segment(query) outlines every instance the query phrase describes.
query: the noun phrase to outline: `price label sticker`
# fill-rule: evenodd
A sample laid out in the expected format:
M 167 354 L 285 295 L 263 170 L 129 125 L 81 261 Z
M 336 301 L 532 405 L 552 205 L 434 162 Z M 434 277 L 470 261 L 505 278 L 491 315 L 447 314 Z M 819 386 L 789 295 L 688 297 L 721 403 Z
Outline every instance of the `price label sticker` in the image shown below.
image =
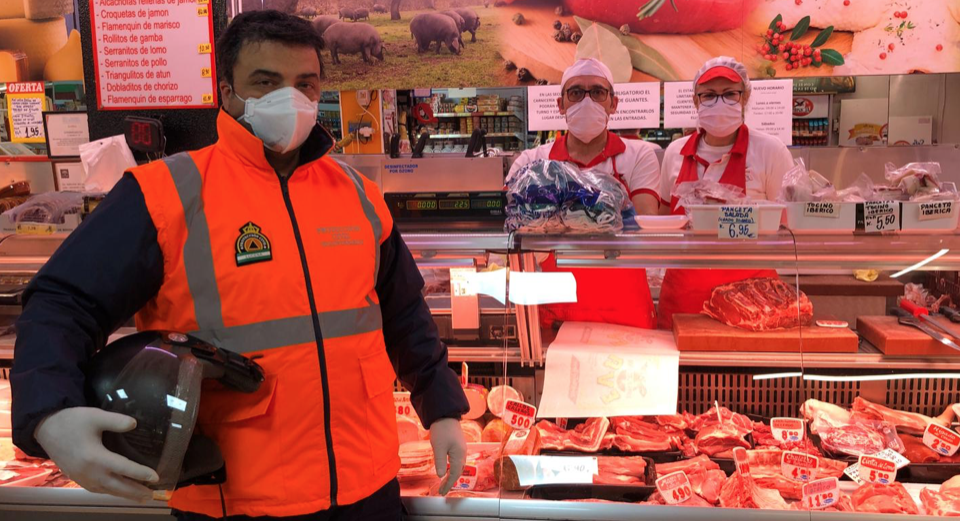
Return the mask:
M 792 418 L 772 418 L 770 424 L 774 438 L 781 442 L 799 442 L 805 437 L 805 425 L 803 420 Z
M 11 141 L 17 143 L 45 143 L 45 136 L 43 120 L 43 112 L 47 110 L 45 90 L 43 82 L 6 83 L 6 117 L 9 122 Z
M 473 490 L 477 482 L 478 476 L 478 469 L 475 462 L 468 462 L 464 467 L 461 475 L 454 487 L 455 489 L 464 490 Z
M 536 417 L 536 407 L 516 400 L 507 400 L 505 404 L 505 410 L 503 420 L 506 424 L 514 429 L 523 431 L 528 430 L 534 425 L 534 421 Z
M 198 45 L 198 53 L 201 54 L 210 54 L 212 51 L 212 45 L 209 43 L 202 43 Z
M 197 0 L 197 4 L 202 5 L 204 5 L 209 4 L 209 0 Z
M 749 457 L 746 451 L 743 447 L 737 447 L 733 449 L 733 457 L 735 464 L 736 470 L 740 475 L 745 477 L 750 476 L 750 468 Z
M 781 460 L 781 471 L 784 476 L 791 480 L 803 482 L 812 482 L 816 477 L 820 463 L 819 459 L 815 456 L 799 452 L 789 451 L 782 453 Z
M 954 201 L 939 201 L 937 202 L 921 203 L 919 209 L 919 221 L 926 221 L 949 218 L 953 211 Z
M 394 392 L 394 398 L 395 408 L 397 416 L 401 416 L 414 417 L 415 412 L 412 405 L 410 392 Z
M 205 17 L 209 15 L 209 6 L 205 5 L 201 5 L 197 7 L 197 15 L 201 17 Z
M 468 383 L 469 379 L 469 367 L 467 362 L 462 362 L 462 366 L 461 370 L 460 381 L 462 387 L 466 387 Z
M 211 78 L 212 76 L 212 68 L 206 67 L 205 68 L 201 68 L 201 77 L 206 78 Z
M 859 470 L 859 478 L 865 482 L 883 484 L 892 484 L 896 479 L 897 471 L 896 462 L 875 456 L 861 455 L 858 460 Z
M 16 234 L 21 235 L 51 235 L 57 232 L 57 225 L 55 224 L 39 223 L 24 222 L 16 224 Z
M 832 477 L 811 482 L 803 485 L 802 492 L 802 501 L 805 506 L 812 510 L 817 510 L 827 508 L 836 504 L 841 496 L 839 488 L 839 482 L 837 478 Z
M 200 102 L 204 104 L 205 105 L 209 105 L 213 104 L 213 94 L 205 94 L 202 96 L 200 96 Z
M 864 222 L 865 232 L 870 233 L 878 233 L 886 231 L 899 230 L 900 225 L 899 220 L 898 203 L 890 201 L 883 201 L 881 202 L 868 202 L 864 203 Z
M 718 223 L 718 239 L 743 240 L 754 240 L 758 238 L 759 234 L 759 211 L 757 206 L 721 206 L 719 211 L 720 213 Z
M 559 428 L 563 429 L 567 429 L 568 422 L 567 418 L 557 418 L 555 422 Z
M 943 427 L 934 423 L 929 423 L 925 429 L 922 440 L 925 445 L 939 454 L 945 456 L 951 456 L 955 454 L 960 446 L 960 435 L 949 429 Z
M 667 504 L 674 505 L 682 503 L 690 499 L 693 494 L 692 487 L 686 474 L 682 471 L 677 471 L 659 478 L 655 482 L 656 487 Z
M 840 218 L 840 203 L 830 202 L 807 202 L 804 207 L 804 214 L 806 217 L 825 218 Z

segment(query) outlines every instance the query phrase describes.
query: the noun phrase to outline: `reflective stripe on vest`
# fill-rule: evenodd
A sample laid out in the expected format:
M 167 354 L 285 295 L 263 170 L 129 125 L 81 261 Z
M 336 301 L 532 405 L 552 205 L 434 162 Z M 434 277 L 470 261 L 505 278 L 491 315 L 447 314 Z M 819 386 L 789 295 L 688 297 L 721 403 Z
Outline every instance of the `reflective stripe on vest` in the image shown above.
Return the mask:
M 185 152 L 163 159 L 171 174 L 183 208 L 187 230 L 187 237 L 183 250 L 184 267 L 199 329 L 189 334 L 213 344 L 241 354 L 312 342 L 316 341 L 312 315 L 305 315 L 228 327 L 224 326 L 220 297 L 215 274 L 210 234 L 202 199 L 202 177 L 193 159 Z M 367 307 L 318 313 L 324 339 L 333 339 L 373 332 L 383 329 L 380 306 L 367 296 Z M 375 239 L 376 262 L 374 275 L 376 279 L 379 270 L 382 223 L 372 203 L 366 195 L 360 174 L 343 164 L 344 170 L 355 184 L 364 213 L 370 221 Z

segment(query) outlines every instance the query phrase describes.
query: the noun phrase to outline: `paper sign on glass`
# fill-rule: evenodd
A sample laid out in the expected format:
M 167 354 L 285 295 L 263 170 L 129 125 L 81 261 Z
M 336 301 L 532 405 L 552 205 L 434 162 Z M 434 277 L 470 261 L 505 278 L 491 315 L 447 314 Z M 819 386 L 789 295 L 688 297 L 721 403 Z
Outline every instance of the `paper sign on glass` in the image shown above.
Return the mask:
M 677 405 L 679 354 L 676 349 L 672 334 L 668 332 L 591 323 L 566 322 L 547 351 L 543 392 L 538 412 L 540 418 L 573 417 L 586 418 L 637 415 L 675 414 Z
M 597 457 L 536 456 L 519 456 L 511 455 L 510 458 L 516 469 L 519 482 L 521 487 L 546 484 L 592 484 L 594 476 L 599 474 Z

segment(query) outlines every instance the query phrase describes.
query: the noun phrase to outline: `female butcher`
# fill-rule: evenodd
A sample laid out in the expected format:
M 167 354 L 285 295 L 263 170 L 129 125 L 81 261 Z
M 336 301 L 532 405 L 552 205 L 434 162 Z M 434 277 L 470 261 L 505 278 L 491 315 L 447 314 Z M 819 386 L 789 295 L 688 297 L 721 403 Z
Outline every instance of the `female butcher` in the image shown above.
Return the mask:
M 750 98 L 751 84 L 745 67 L 733 58 L 719 57 L 707 61 L 694 78 L 694 103 L 698 111 L 698 128 L 696 132 L 672 143 L 665 152 L 661 172 L 661 199 L 670 203 L 660 208 L 663 213 L 683 214 L 684 210 L 674 195 L 675 188 L 681 184 L 704 179 L 737 186 L 745 191 L 748 198 L 756 200 L 775 200 L 780 191 L 783 176 L 793 165 L 792 155 L 779 139 L 747 126 L 744 122 L 745 109 Z M 660 328 L 672 329 L 672 316 L 677 313 L 699 313 L 714 288 L 723 284 L 755 277 L 777 277 L 773 270 L 698 270 L 667 270 L 660 296 L 658 324 Z

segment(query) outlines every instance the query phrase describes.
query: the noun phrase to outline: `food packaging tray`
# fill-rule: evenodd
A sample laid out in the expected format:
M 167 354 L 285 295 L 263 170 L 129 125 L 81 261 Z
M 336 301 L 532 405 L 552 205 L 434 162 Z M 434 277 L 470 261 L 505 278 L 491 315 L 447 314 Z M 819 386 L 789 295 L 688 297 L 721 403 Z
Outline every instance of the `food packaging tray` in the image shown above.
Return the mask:
M 691 219 L 691 230 L 697 234 L 717 234 L 719 230 L 720 207 L 725 205 L 692 205 L 687 208 Z M 776 204 L 759 204 L 759 234 L 772 234 L 777 232 L 781 223 L 782 216 L 785 206 Z M 748 203 L 736 206 L 750 206 Z
M 920 208 L 922 203 L 916 202 L 901 202 L 901 233 L 912 234 L 930 234 L 951 232 L 957 229 L 960 218 L 960 202 L 953 201 L 950 213 L 942 217 L 926 220 L 920 220 Z
M 600 499 L 612 501 L 638 502 L 647 500 L 656 490 L 655 484 L 657 477 L 655 463 L 652 459 L 645 457 L 646 465 L 644 476 L 645 483 L 633 485 L 568 484 L 548 485 L 535 485 L 527 489 L 526 496 L 531 499 L 555 500 Z M 577 456 L 589 456 L 589 454 L 578 453 Z
M 633 457 L 640 456 L 657 463 L 669 463 L 679 461 L 683 459 L 682 452 L 678 451 L 646 452 L 628 452 L 613 448 L 595 453 L 590 453 L 568 450 L 561 451 L 547 450 L 540 451 L 542 455 L 569 456 L 592 456 Z

